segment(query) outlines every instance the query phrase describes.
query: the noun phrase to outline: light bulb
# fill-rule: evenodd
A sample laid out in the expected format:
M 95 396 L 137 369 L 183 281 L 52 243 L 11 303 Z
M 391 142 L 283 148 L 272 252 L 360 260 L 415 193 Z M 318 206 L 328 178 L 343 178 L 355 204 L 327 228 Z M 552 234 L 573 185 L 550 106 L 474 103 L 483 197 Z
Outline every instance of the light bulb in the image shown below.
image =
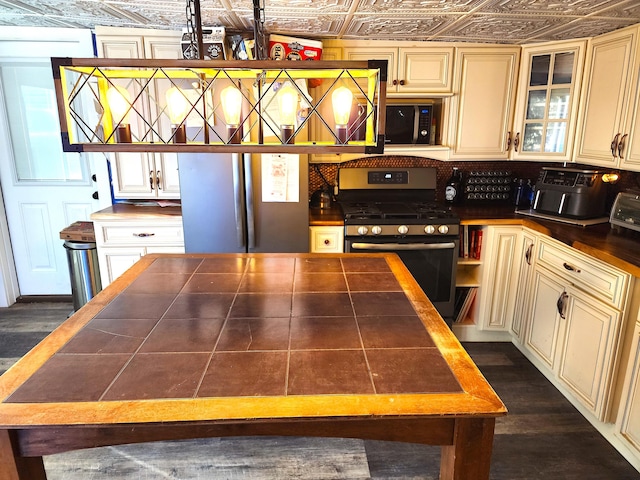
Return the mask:
M 349 122 L 353 98 L 353 94 L 347 87 L 341 86 L 336 89 L 332 94 L 332 101 L 335 124 L 336 124 L 336 135 L 338 138 L 339 143 L 345 143 L 347 140 L 347 126 Z
M 241 143 L 242 132 L 240 126 L 240 120 L 242 108 L 242 95 L 239 89 L 233 85 L 231 85 L 220 91 L 220 99 L 225 120 L 229 139 L 229 143 L 236 144 Z
M 280 123 L 282 139 L 282 143 L 294 144 L 294 139 L 293 134 L 295 129 L 299 98 L 297 90 L 287 81 L 277 92 L 277 98 L 280 116 Z
M 127 89 L 121 86 L 112 86 L 107 91 L 106 95 L 108 104 L 112 117 L 114 123 L 117 127 L 116 135 L 118 143 L 130 143 L 131 141 L 130 119 L 129 119 L 131 108 L 131 98 Z
M 240 123 L 240 119 L 242 107 L 242 95 L 239 89 L 232 85 L 222 90 L 220 94 L 220 98 L 226 123 L 229 126 L 238 126 Z
M 166 104 L 166 109 L 171 122 L 175 126 L 173 130 L 173 143 L 187 143 L 186 132 L 186 125 L 183 123 L 189 111 L 190 104 L 186 97 L 186 93 L 174 86 L 167 90 L 165 94 Z
M 190 106 L 185 93 L 175 86 L 166 91 L 165 95 L 166 101 L 167 112 L 169 116 L 171 123 L 177 125 L 181 124 L 184 120 L 189 110 Z

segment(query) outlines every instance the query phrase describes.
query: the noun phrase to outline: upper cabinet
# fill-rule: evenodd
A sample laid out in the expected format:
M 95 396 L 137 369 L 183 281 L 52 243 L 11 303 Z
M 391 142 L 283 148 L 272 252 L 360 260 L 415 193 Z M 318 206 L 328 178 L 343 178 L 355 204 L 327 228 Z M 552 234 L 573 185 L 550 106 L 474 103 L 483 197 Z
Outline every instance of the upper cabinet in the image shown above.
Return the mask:
M 638 51 L 639 27 L 635 26 L 597 37 L 591 41 L 585 76 L 580 117 L 580 130 L 577 143 L 576 162 L 633 170 L 640 170 L 640 139 L 636 125 L 638 105 Z
M 551 161 L 569 162 L 572 158 L 580 90 L 587 40 L 557 42 L 527 46 L 523 46 L 514 127 L 510 145 L 511 147 L 510 158 L 516 160 Z
M 369 46 L 346 45 L 343 49 L 343 59 L 357 61 L 374 59 L 388 61 L 387 94 L 450 94 L 452 89 L 454 46 L 446 46 L 421 47 L 417 46 L 397 47 L 380 45 L 375 47 Z
M 455 72 L 453 96 L 450 100 L 451 104 L 449 142 L 451 148 L 450 159 L 479 159 L 506 160 L 509 156 L 509 140 L 511 136 L 520 51 L 519 47 L 509 47 L 493 46 L 491 47 L 459 47 L 456 52 Z
M 138 199 L 146 199 L 161 198 L 168 199 L 180 197 L 177 153 L 122 153 L 114 153 L 111 158 L 113 192 L 115 198 Z M 105 58 L 131 58 L 178 59 L 182 57 L 180 43 L 181 33 L 155 30 L 96 27 L 96 41 L 99 56 Z M 153 98 L 140 98 L 138 108 L 149 113 L 150 118 L 161 118 L 157 111 L 163 108 L 165 92 L 171 86 L 156 79 L 153 90 L 154 94 Z M 130 91 L 132 98 L 136 98 L 136 85 L 122 85 Z M 138 126 L 131 124 L 132 136 L 138 131 L 146 131 L 143 125 Z M 171 130 L 171 125 L 159 122 L 156 128 L 163 130 Z

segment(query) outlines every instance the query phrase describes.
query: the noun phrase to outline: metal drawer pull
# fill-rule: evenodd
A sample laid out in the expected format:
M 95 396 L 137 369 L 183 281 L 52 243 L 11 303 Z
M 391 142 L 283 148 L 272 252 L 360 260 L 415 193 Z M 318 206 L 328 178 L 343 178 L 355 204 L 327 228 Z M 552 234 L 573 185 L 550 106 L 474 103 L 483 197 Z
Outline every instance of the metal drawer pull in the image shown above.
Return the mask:
M 618 155 L 620 159 L 624 159 L 623 155 L 623 151 L 625 147 L 625 140 L 628 135 L 629 134 L 624 134 L 620 140 L 619 144 L 618 145 Z
M 568 294 L 564 291 L 560 296 L 557 301 L 557 309 L 559 314 L 562 319 L 565 319 L 565 308 L 566 306 L 565 301 L 568 297 Z
M 520 142 L 520 132 L 518 132 L 514 140 L 514 148 L 515 152 L 518 152 L 518 150 Z
M 581 270 L 565 262 L 564 264 L 563 262 L 563 267 L 567 270 L 577 272 L 575 273 L 580 273 L 581 271 Z
M 144 238 L 144 237 L 148 237 L 155 236 L 155 233 L 133 233 L 133 236 Z
M 154 188 L 155 182 L 154 184 L 155 179 L 154 178 L 154 173 L 152 169 L 149 174 L 150 189 L 153 190 Z
M 159 190 L 163 189 L 162 188 L 161 176 L 161 172 L 162 171 L 158 170 L 156 172 L 155 182 L 156 180 L 156 188 Z
M 617 133 L 612 141 L 611 146 L 611 152 L 613 157 L 615 158 L 617 157 L 616 152 L 616 151 L 618 148 L 618 146 L 619 138 L 621 134 L 619 133 Z
M 525 258 L 528 265 L 531 265 L 531 260 L 532 250 L 534 246 L 534 245 L 532 242 L 527 249 L 525 253 Z

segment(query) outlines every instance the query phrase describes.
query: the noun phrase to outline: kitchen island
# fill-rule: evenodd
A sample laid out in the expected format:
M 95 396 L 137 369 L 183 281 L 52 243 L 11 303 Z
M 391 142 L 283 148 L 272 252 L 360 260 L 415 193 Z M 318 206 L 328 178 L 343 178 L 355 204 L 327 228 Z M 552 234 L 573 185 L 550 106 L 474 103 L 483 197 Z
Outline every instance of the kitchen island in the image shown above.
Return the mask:
M 395 254 L 270 254 L 176 255 L 148 255 L 106 288 L 0 377 L 0 479 L 46 479 L 42 456 L 82 448 L 173 439 L 252 435 L 283 435 L 362 438 L 442 445 L 440 479 L 488 479 L 495 419 L 507 410 Z

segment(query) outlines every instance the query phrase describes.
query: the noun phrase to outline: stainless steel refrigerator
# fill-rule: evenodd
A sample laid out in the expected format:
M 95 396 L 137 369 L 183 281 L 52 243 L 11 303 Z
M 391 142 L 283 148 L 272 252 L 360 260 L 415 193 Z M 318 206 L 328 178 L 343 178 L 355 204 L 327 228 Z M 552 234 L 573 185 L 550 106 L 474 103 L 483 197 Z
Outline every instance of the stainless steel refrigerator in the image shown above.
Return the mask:
M 289 158 L 288 177 L 298 176 L 288 179 L 289 188 L 288 193 L 280 182 L 285 181 L 280 177 L 271 178 L 265 167 L 272 157 L 246 154 L 200 154 L 180 154 L 178 162 L 186 253 L 291 252 L 308 252 L 309 247 L 308 204 L 308 164 L 306 156 L 300 156 L 295 167 Z M 298 190 L 292 192 L 291 185 Z

